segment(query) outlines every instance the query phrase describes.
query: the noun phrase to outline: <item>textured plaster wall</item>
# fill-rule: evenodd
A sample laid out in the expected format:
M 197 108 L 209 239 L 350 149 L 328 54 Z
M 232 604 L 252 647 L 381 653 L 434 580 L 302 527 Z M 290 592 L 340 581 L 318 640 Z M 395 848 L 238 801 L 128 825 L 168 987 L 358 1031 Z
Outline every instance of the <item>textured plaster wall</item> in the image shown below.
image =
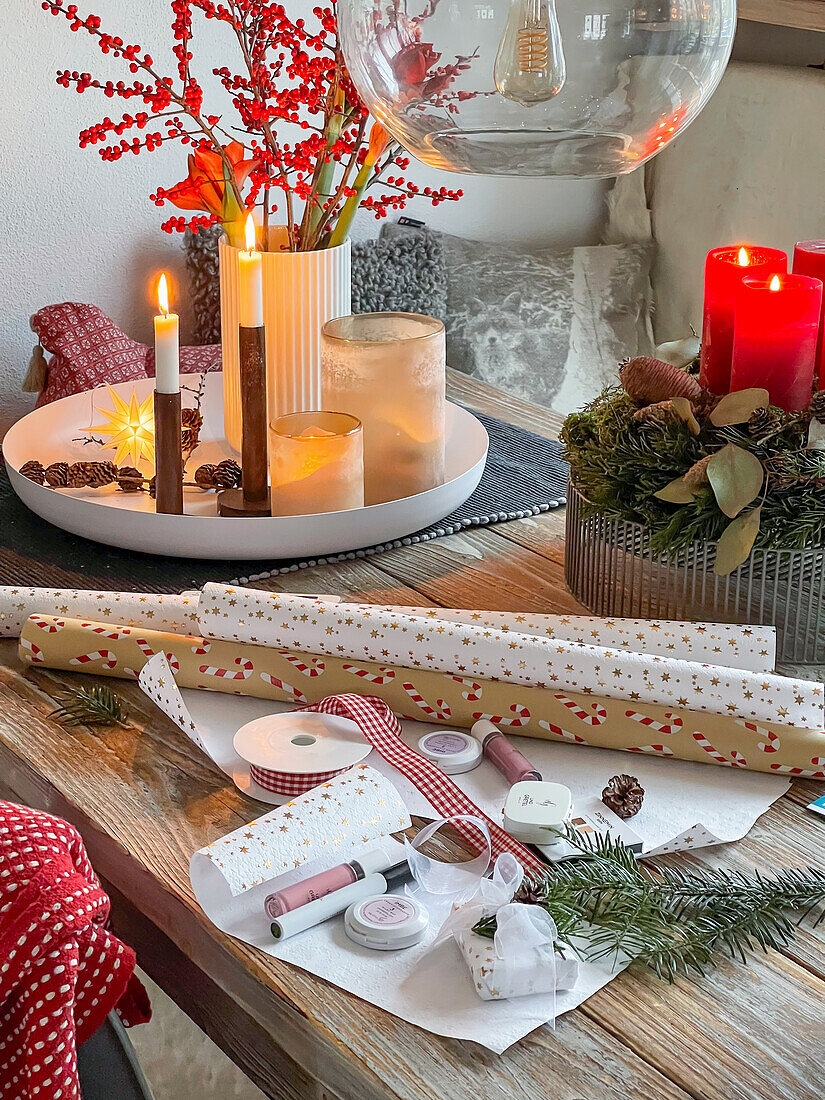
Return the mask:
M 77 148 L 78 129 L 110 112 L 114 118 L 118 103 L 89 91 L 80 96 L 55 85 L 55 69 L 65 67 L 119 79 L 127 74 L 100 54 L 85 32 L 71 33 L 66 21 L 41 11 L 39 0 L 3 0 L 4 32 L 0 39 L 0 179 L 3 183 L 0 210 L 0 432 L 33 405 L 33 397 L 19 392 L 34 342 L 28 318 L 43 305 L 66 300 L 91 301 L 105 310 L 133 337 L 146 340 L 151 332 L 150 292 L 152 276 L 163 266 L 179 277 L 184 273 L 179 243 L 157 229 L 163 214 L 147 198 L 158 183 L 171 184 L 184 175 L 182 150 L 176 146 L 107 164 L 92 149 Z M 410 211 L 451 232 L 490 239 L 572 244 L 596 240 L 604 187 L 594 183 L 461 177 L 466 199 L 437 209 L 416 203 Z M 140 42 L 168 72 L 169 0 L 93 0 L 90 9 L 126 41 Z M 228 41 L 214 23 L 199 27 L 195 50 L 199 75 L 225 60 Z M 456 186 L 457 177 L 414 166 L 410 171 L 417 183 Z M 374 235 L 375 220 L 363 218 L 356 227 L 357 236 Z M 310 12 L 313 0 L 293 0 L 293 10 Z M 185 336 L 187 322 L 185 304 L 182 309 Z

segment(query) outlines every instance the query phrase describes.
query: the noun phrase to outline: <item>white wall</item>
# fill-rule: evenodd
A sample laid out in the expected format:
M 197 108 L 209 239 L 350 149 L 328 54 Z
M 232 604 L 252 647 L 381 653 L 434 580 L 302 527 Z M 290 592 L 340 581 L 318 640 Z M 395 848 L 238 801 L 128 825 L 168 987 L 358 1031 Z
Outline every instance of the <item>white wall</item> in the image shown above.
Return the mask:
M 80 96 L 55 84 L 55 70 L 66 67 L 116 79 L 129 77 L 115 62 L 102 56 L 86 32 L 71 33 L 68 23 L 41 10 L 39 0 L 4 0 L 4 34 L 0 40 L 0 118 L 3 130 L 0 161 L 3 197 L 0 230 L 0 299 L 5 307 L 0 339 L 0 432 L 32 405 L 33 397 L 19 392 L 35 340 L 28 319 L 41 306 L 70 299 L 97 304 L 134 338 L 148 340 L 151 330 L 151 277 L 162 267 L 184 276 L 179 238 L 166 236 L 157 228 L 166 214 L 147 199 L 156 184 L 170 185 L 185 176 L 185 152 L 177 145 L 108 164 L 92 148 L 78 149 L 77 132 L 84 126 L 118 110 L 118 103 L 90 90 Z M 435 208 L 423 202 L 410 204 L 407 212 L 458 234 L 492 239 L 555 243 L 588 243 L 597 239 L 604 187 L 598 183 L 454 176 L 413 165 L 409 173 L 416 183 L 464 187 L 465 199 Z M 101 16 L 105 28 L 131 42 L 140 42 L 161 66 L 170 53 L 169 0 L 94 0 L 90 9 Z M 227 31 L 213 23 L 199 24 L 194 48 L 198 74 L 207 74 L 216 63 L 232 64 Z M 363 215 L 355 230 L 357 236 L 373 236 L 379 226 Z M 297 0 L 294 11 L 311 10 L 313 0 Z M 184 337 L 187 329 L 186 308 L 182 303 Z

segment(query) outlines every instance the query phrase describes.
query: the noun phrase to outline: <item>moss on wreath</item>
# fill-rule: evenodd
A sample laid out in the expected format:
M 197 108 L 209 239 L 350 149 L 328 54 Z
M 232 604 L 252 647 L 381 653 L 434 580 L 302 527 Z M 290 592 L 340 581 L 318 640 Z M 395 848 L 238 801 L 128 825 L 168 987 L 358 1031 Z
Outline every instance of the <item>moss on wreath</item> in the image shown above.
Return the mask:
M 647 526 L 654 551 L 680 551 L 697 541 L 717 541 L 731 521 L 721 510 L 714 492 L 707 482 L 694 488 L 689 502 L 676 505 L 653 495 L 684 475 L 699 461 L 713 455 L 730 443 L 756 456 L 765 470 L 760 523 L 755 545 L 762 548 L 797 549 L 825 544 L 825 450 L 806 449 L 812 411 L 794 415 L 772 406 L 756 410 L 745 423 L 716 427 L 709 418 L 718 399 L 707 394 L 693 406 L 697 434 L 683 418 L 659 416 L 657 408 L 631 398 L 621 387 L 609 387 L 587 407 L 567 417 L 561 435 L 570 465 L 573 484 L 585 499 L 585 514 L 599 513 Z

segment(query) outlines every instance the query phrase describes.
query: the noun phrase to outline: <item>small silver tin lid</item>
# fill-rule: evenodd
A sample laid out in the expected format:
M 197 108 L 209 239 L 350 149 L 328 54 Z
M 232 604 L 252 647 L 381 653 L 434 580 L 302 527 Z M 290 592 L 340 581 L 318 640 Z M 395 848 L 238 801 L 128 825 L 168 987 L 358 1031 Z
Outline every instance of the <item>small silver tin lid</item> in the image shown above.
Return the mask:
M 420 942 L 428 928 L 429 918 L 427 911 L 416 901 L 410 897 L 388 894 L 370 895 L 354 903 L 346 910 L 344 921 L 345 930 L 349 938 L 360 945 L 377 950 L 394 950 L 410 947 Z
M 450 775 L 463 773 L 471 770 L 478 766 L 482 759 L 483 752 L 481 743 L 474 737 L 463 731 L 449 729 L 432 731 L 418 740 L 418 751 L 427 759 L 434 763 L 446 774 Z

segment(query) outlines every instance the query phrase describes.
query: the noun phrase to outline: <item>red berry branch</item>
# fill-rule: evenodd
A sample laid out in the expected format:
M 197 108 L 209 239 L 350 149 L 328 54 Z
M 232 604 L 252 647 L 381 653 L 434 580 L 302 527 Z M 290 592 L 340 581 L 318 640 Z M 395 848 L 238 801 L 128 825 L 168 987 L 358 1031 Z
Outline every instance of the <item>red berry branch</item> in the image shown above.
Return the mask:
M 114 161 L 177 142 L 188 148 L 188 176 L 171 187 L 159 186 L 151 197 L 158 206 L 170 205 L 186 213 L 171 216 L 161 225 L 168 233 L 223 222 L 231 241 L 242 244 L 245 211 L 258 207 L 265 228 L 283 206 L 277 221 L 285 223 L 291 251 L 335 246 L 347 238 L 357 208 L 365 208 L 379 218 L 420 196 L 435 205 L 462 197 L 462 190 L 420 188 L 396 173 L 407 169 L 410 161 L 380 124 L 372 121 L 352 84 L 341 55 L 334 6 L 313 8 L 313 26 L 303 19 L 290 20 L 282 4 L 268 0 L 171 0 L 174 74 L 159 73 L 152 55 L 104 30 L 97 15 L 80 16 L 77 5 L 63 0 L 42 0 L 42 9 L 67 20 L 72 31 L 86 31 L 104 53 L 123 61 L 130 79 L 100 81 L 89 74 L 66 69 L 58 72 L 57 83 L 81 93 L 91 89 L 125 104 L 119 117 L 108 116 L 80 131 L 80 147 L 96 146 L 103 160 Z M 451 93 L 450 84 L 474 61 L 475 53 L 442 66 L 432 44 L 422 41 L 422 28 L 440 0 L 429 0 L 420 16 L 403 19 L 400 35 L 396 12 L 389 61 L 410 105 L 436 104 L 455 110 L 454 103 L 477 93 Z M 230 97 L 241 125 L 205 109 L 203 88 L 192 70 L 193 16 L 225 24 L 235 38 L 241 63 L 238 73 L 224 65 L 211 70 Z M 232 136 L 240 130 L 246 136 L 243 143 Z M 368 193 L 378 183 L 381 192 Z

